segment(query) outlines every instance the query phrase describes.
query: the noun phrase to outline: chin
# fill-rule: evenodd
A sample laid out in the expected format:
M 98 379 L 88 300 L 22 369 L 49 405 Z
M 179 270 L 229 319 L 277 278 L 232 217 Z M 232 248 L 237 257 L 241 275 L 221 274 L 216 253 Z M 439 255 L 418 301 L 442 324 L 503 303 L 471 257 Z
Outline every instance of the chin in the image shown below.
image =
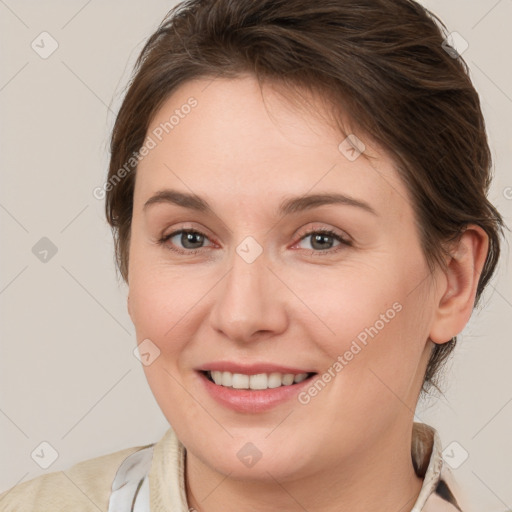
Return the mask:
M 216 443 L 216 448 L 212 453 L 211 446 L 197 446 L 191 447 L 191 451 L 206 465 L 212 469 L 237 480 L 247 480 L 265 482 L 278 480 L 280 482 L 297 478 L 310 467 L 308 455 L 303 452 L 300 447 L 287 447 L 286 451 L 282 450 L 277 446 L 268 440 L 251 442 L 249 435 L 242 440 L 231 440 L 224 444 Z

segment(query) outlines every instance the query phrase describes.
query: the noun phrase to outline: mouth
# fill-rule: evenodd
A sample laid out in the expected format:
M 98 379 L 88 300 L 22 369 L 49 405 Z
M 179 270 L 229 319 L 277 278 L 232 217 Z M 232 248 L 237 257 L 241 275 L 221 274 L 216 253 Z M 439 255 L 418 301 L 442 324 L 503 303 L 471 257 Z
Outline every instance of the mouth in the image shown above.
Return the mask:
M 302 373 L 283 373 L 277 372 L 253 374 L 234 373 L 227 371 L 209 370 L 200 371 L 209 381 L 218 386 L 235 390 L 248 390 L 253 391 L 273 389 L 284 387 L 291 387 L 301 383 L 317 374 L 316 372 Z

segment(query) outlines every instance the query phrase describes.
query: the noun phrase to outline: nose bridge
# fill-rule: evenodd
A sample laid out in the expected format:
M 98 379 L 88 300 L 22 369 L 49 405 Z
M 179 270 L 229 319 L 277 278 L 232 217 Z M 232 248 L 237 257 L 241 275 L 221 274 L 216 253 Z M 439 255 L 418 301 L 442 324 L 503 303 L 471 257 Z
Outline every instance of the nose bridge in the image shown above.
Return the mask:
M 282 303 L 282 295 L 277 288 L 280 284 L 268 267 L 270 263 L 261 245 L 251 237 L 247 237 L 233 251 L 230 261 L 230 269 L 226 276 L 213 306 L 212 319 L 213 327 L 236 341 L 249 341 L 255 338 L 256 333 L 276 333 L 285 328 L 286 322 L 285 308 Z

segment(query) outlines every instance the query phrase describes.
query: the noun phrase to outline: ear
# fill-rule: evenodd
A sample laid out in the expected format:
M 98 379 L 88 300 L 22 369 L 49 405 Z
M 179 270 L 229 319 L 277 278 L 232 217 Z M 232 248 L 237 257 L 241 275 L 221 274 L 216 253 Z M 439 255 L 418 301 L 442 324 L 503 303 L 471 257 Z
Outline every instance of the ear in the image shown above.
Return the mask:
M 489 241 L 488 234 L 478 225 L 468 225 L 455 247 L 450 253 L 450 257 L 447 263 L 447 268 L 443 273 L 442 286 L 438 290 L 436 298 L 437 304 L 430 332 L 430 339 L 437 344 L 442 344 L 447 342 L 462 331 L 469 320 L 473 310 L 479 279 L 488 253 Z

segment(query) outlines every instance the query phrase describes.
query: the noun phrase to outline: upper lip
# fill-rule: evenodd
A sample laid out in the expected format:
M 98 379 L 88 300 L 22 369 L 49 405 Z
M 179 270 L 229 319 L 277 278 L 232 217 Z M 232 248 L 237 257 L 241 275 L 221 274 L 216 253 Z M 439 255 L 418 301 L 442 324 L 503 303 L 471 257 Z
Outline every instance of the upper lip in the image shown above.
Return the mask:
M 227 361 L 216 361 L 214 362 L 207 363 L 196 369 L 199 371 L 226 371 L 232 373 L 237 373 L 249 375 L 277 373 L 286 374 L 294 374 L 315 373 L 310 370 L 302 368 L 285 366 L 262 362 L 263 363 L 245 364 Z

